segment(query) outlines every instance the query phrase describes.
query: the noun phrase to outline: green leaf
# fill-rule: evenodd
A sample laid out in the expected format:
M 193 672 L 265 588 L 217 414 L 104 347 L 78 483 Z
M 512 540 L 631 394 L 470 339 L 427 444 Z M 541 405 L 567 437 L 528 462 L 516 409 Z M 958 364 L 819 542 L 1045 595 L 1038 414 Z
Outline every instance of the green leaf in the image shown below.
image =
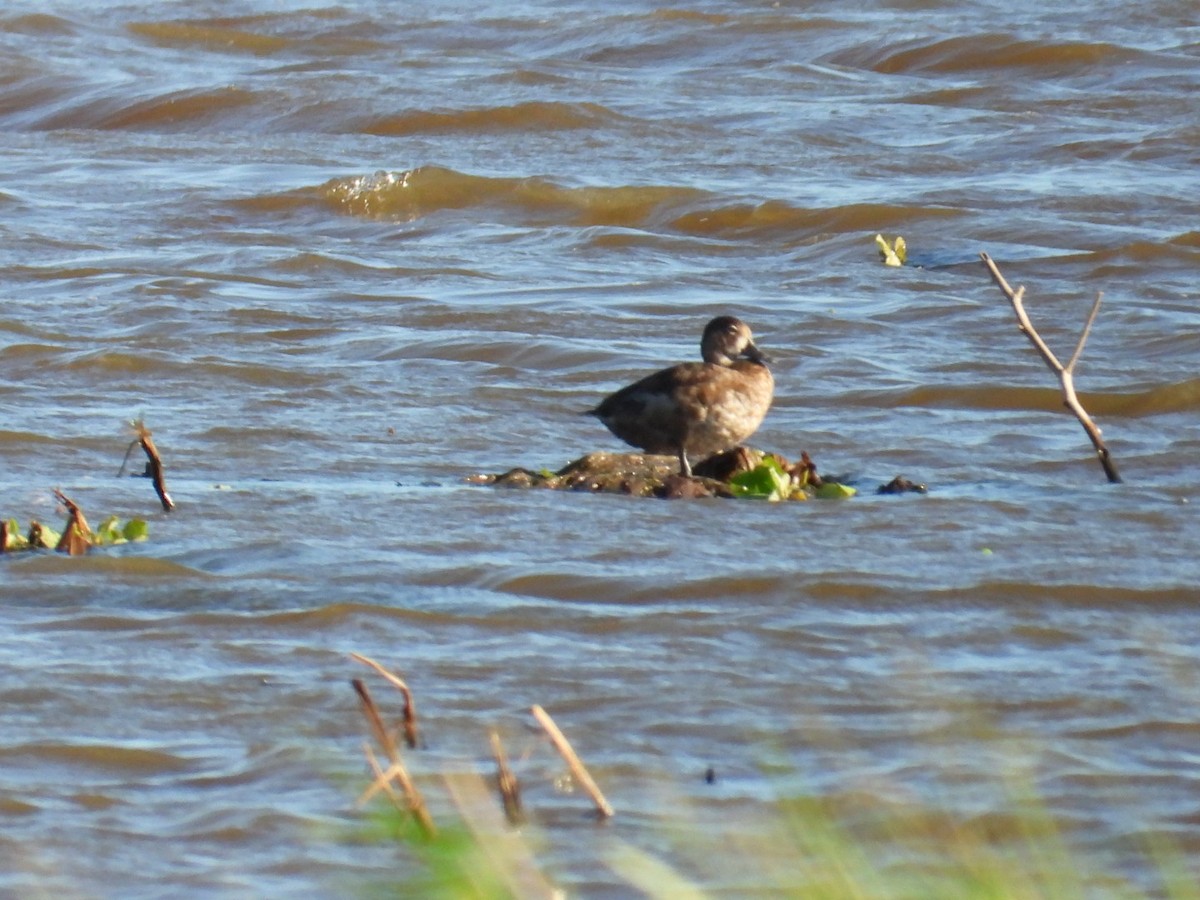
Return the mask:
M 125 539 L 119 527 L 119 519 L 113 514 L 100 523 L 93 531 L 95 544 L 102 545 L 124 543 Z
M 145 520 L 137 519 L 131 519 L 125 525 L 122 531 L 124 539 L 128 541 L 142 541 L 148 538 L 149 531 L 148 524 Z
M 61 539 L 62 535 L 58 530 L 39 523 L 40 531 L 40 542 L 35 545 L 37 548 L 46 549 L 54 549 Z M 30 541 L 31 545 L 35 542 Z
M 739 473 L 731 478 L 730 485 L 736 495 L 775 501 L 785 499 L 789 496 L 791 488 L 791 478 L 774 457 L 767 457 L 753 469 Z
M 28 549 L 29 545 L 27 538 L 21 533 L 19 524 L 17 520 L 14 518 L 8 520 L 7 539 L 5 545 L 2 549 L 6 552 Z

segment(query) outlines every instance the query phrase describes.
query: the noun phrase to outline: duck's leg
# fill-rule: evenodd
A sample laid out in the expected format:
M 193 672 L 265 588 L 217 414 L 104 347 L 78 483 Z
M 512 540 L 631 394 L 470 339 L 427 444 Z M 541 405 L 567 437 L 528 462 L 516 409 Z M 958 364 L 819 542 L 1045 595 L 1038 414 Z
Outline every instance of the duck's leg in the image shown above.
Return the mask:
M 678 455 L 680 462 L 680 474 L 685 477 L 689 478 L 693 477 L 690 463 L 687 457 L 685 446 L 681 444 L 679 448 Z

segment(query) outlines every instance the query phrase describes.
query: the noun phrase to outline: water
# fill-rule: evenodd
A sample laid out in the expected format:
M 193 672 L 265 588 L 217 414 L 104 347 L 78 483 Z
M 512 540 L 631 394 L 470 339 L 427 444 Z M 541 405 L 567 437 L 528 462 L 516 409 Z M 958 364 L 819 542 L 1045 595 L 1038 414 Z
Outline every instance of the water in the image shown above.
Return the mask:
M 539 863 L 573 895 L 628 896 L 629 885 L 604 862 L 610 839 L 662 856 L 715 893 L 770 891 L 755 868 L 687 846 L 718 842 L 730 822 L 757 834 L 782 796 L 900 795 L 955 821 L 1001 820 L 1010 804 L 996 770 L 1028 765 L 1035 792 L 1077 852 L 1141 890 L 1157 883 L 1143 840 L 1166 836 L 1198 878 L 1196 561 L 1196 221 L 1200 28 L 1189 3 L 1093 4 L 1084 15 L 1036 3 L 696 4 L 295 4 L 252 1 L 216 4 L 10 4 L 1 16 L 0 514 L 61 524 L 50 490 L 59 486 L 92 516 L 148 517 L 152 540 L 74 560 L 41 554 L 0 560 L 1 886 L 13 896 L 339 896 L 405 889 L 413 863 L 387 844 L 361 840 L 354 801 L 366 781 L 350 651 L 398 668 L 416 691 L 429 747 L 410 762 L 436 798 L 437 772 L 488 771 L 487 729 L 505 733 L 546 836 Z M 754 442 L 851 478 L 862 493 L 844 503 L 664 502 L 480 488 L 467 474 L 549 466 L 619 444 L 579 410 L 647 370 L 695 356 L 703 323 L 719 312 L 742 316 L 774 359 L 778 399 Z M 977 255 L 994 255 L 1052 347 L 1067 357 L 1097 290 L 1105 299 L 1077 378 L 1127 483 L 1111 487 Z M 528 705 L 544 704 L 576 742 L 619 814 L 598 834 L 579 795 L 561 792 L 562 765 L 526 731 Z M 115 477 L 137 416 L 153 429 L 179 510 L 163 515 L 146 481 Z M 904 234 L 915 266 L 883 268 L 872 236 Z M 874 497 L 872 489 L 898 473 L 931 485 L 928 496 Z

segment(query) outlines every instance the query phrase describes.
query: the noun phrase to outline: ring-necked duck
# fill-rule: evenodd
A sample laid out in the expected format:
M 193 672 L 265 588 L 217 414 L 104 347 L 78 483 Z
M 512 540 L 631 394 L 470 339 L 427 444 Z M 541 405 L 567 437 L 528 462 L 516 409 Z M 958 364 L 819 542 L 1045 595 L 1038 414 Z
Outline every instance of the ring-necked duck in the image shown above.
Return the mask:
M 618 438 L 649 453 L 678 455 L 681 475 L 692 476 L 690 458 L 702 459 L 739 445 L 757 430 L 772 402 L 774 382 L 765 357 L 754 344 L 750 328 L 733 316 L 721 316 L 707 323 L 701 342 L 702 362 L 684 363 L 656 372 L 610 395 L 588 414 L 597 416 Z

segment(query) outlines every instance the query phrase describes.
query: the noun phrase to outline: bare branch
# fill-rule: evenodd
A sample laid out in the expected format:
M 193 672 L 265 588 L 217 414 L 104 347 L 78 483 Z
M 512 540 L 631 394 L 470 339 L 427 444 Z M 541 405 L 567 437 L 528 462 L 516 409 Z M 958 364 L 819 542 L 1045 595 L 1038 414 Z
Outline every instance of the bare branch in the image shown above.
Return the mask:
M 997 284 L 1009 299 L 1017 317 L 1020 330 L 1025 334 L 1051 369 L 1056 372 L 1061 372 L 1064 368 L 1055 355 L 1037 333 L 1028 317 L 1023 305 L 1024 287 L 1020 286 L 1014 291 L 1000 273 L 993 260 L 984 252 L 981 256 Z
M 1024 287 L 1020 286 L 1014 291 L 1002 275 L 995 263 L 987 253 L 981 253 L 981 259 L 996 283 L 1009 300 L 1017 317 L 1020 329 L 1028 338 L 1051 370 L 1058 378 L 1064 398 L 1064 404 L 1078 419 L 1092 443 L 1099 461 L 1110 483 L 1120 483 L 1121 479 L 1116 466 L 1102 438 L 1100 430 L 1079 401 L 1074 387 L 1073 370 L 1082 352 L 1098 312 L 1102 295 L 1098 295 L 1068 365 L 1064 366 L 1044 342 L 1031 323 L 1023 305 Z

